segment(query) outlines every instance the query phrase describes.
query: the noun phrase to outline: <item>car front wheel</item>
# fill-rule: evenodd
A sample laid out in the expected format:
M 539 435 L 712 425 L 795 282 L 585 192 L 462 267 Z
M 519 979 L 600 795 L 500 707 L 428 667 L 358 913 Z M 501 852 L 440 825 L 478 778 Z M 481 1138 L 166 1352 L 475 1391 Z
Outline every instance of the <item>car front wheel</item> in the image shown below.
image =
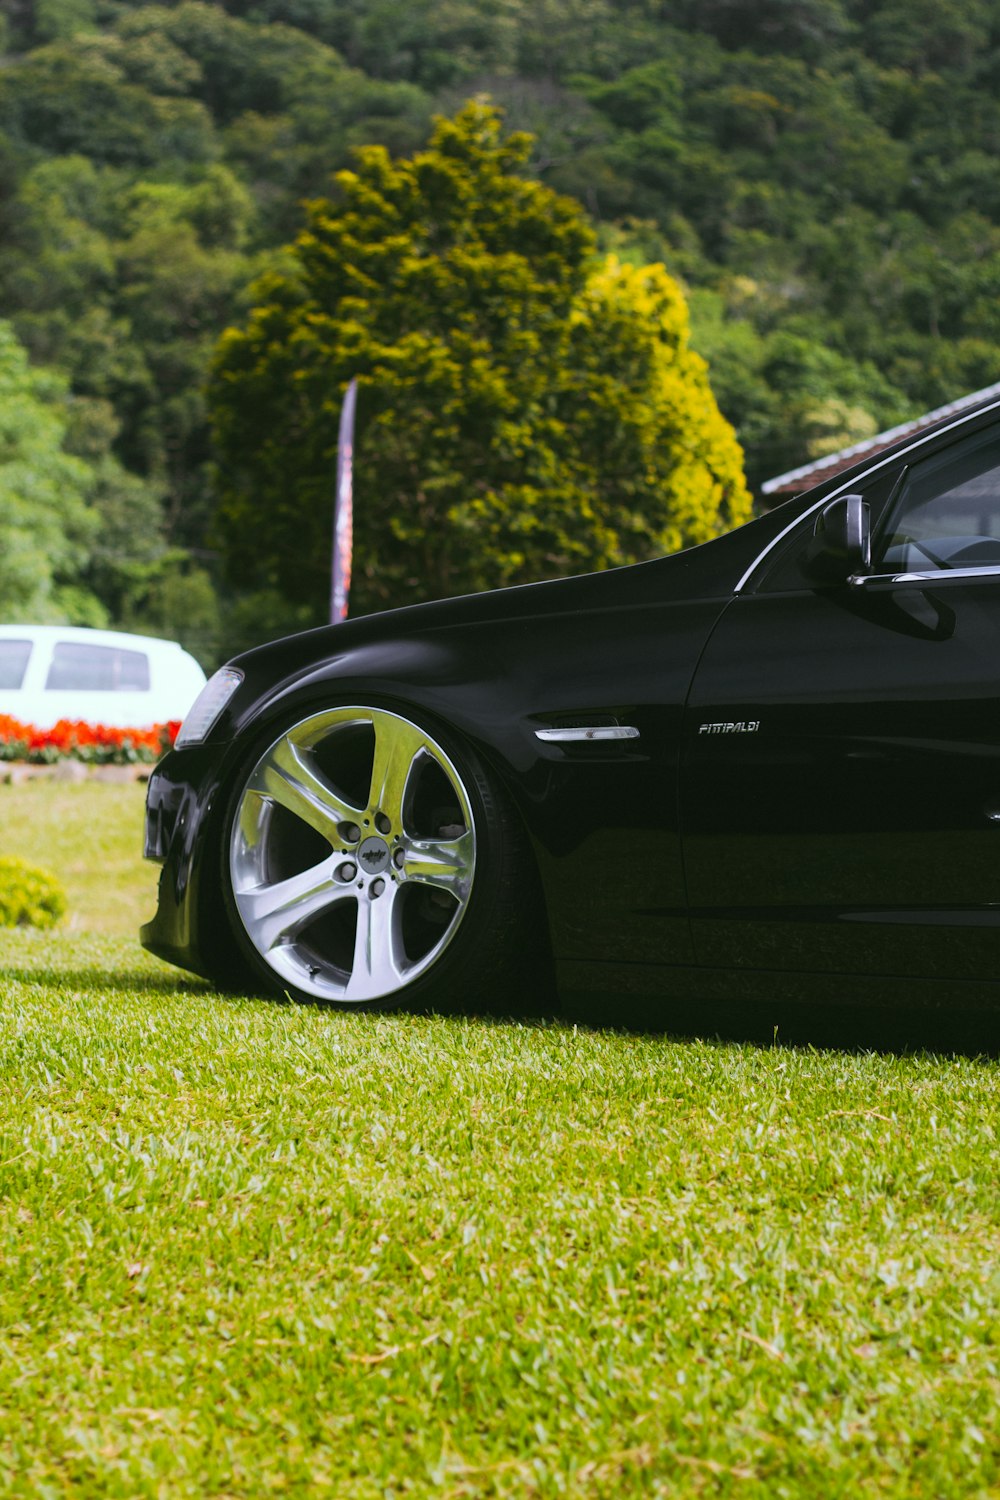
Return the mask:
M 267 988 L 348 1008 L 381 1008 L 403 1001 L 468 1006 L 503 1004 L 495 985 L 525 954 L 522 936 L 533 914 L 525 908 L 527 851 L 519 820 L 470 752 L 449 753 L 434 734 L 407 716 L 379 707 L 353 705 L 327 709 L 297 721 L 272 740 L 243 774 L 231 805 L 223 851 L 223 886 L 235 940 L 251 970 Z

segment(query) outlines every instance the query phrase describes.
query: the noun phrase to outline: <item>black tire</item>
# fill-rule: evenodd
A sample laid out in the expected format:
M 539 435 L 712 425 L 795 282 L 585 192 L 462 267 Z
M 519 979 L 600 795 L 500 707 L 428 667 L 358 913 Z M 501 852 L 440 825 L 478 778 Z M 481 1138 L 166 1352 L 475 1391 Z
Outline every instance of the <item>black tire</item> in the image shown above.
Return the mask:
M 551 961 L 537 872 L 519 816 L 500 785 L 469 748 L 411 714 L 357 703 L 309 713 L 258 743 L 240 772 L 223 821 L 220 852 L 224 913 L 237 955 L 256 989 L 354 1011 L 406 1008 L 533 1014 L 552 1006 Z

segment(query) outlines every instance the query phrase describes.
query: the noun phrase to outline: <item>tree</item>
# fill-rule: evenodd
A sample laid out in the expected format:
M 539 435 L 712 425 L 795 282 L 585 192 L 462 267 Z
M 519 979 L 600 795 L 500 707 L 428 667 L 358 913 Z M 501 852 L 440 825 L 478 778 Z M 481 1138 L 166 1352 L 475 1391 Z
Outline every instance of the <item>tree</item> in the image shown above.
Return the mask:
M 65 384 L 51 373 L 29 369 L 26 356 L 8 323 L 0 322 L 0 616 L 7 620 L 104 624 L 106 617 L 96 598 L 79 584 L 97 519 L 87 504 L 94 479 L 93 471 L 83 460 L 64 451 L 65 423 Z
M 472 102 L 453 119 L 438 119 L 428 149 L 398 162 L 377 146 L 359 152 L 357 170 L 338 174 L 340 199 L 309 204 L 307 225 L 281 266 L 262 279 L 246 326 L 227 330 L 218 347 L 209 393 L 219 451 L 220 532 L 235 577 L 313 604 L 318 619 L 327 588 L 331 495 L 340 399 L 348 378 L 359 376 L 355 607 L 362 609 L 637 560 L 713 534 L 749 513 L 738 448 L 711 397 L 703 363 L 687 348 L 686 314 L 680 291 L 663 270 L 594 263 L 592 233 L 578 205 L 519 175 L 532 146 L 528 135 L 503 136 L 496 111 Z
M 122 44 L 115 38 L 76 36 L 70 41 L 53 42 L 30 53 L 0 75 L 0 127 L 16 142 L 56 154 L 80 151 L 96 161 L 116 166 L 181 170 L 191 163 L 208 161 L 212 154 L 212 121 L 207 109 L 193 100 L 157 95 L 127 80 Z

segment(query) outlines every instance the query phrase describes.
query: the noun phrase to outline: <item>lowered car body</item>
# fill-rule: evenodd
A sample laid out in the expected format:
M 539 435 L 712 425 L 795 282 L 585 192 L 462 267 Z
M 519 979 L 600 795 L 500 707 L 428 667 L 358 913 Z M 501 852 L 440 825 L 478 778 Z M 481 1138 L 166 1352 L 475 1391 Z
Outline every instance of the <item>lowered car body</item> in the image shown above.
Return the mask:
M 995 402 L 869 460 L 810 494 L 699 548 L 632 567 L 387 612 L 267 644 L 231 662 L 149 781 L 146 853 L 162 863 L 158 911 L 141 936 L 153 953 L 209 977 L 348 1006 L 490 1000 L 537 983 L 565 993 L 657 997 L 771 994 L 992 1005 L 1000 954 L 1000 409 Z

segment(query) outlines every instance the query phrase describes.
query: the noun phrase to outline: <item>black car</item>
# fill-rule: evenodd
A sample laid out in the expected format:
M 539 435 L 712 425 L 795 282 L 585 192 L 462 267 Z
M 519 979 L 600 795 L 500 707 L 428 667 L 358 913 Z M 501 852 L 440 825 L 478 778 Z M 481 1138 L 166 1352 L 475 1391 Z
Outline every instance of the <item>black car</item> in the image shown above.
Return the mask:
M 816 993 L 991 1003 L 1000 969 L 1000 402 L 995 401 L 860 463 L 820 488 L 711 543 L 643 565 L 387 612 L 267 644 L 238 658 L 211 680 L 149 784 L 146 855 L 162 862 L 157 916 L 142 930 L 143 945 L 167 960 L 218 980 L 351 1007 L 499 999 L 554 979 L 557 991 L 647 996 Z

